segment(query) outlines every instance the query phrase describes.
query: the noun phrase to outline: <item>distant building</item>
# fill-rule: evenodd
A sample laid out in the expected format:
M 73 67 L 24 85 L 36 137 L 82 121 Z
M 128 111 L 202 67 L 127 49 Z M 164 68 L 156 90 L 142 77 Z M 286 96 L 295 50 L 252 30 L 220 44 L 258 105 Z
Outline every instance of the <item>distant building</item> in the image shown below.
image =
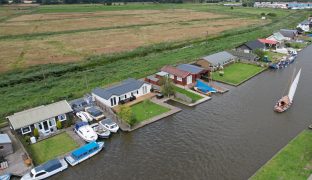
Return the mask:
M 189 85 L 193 83 L 195 83 L 195 78 L 193 78 L 192 73 L 181 69 L 176 67 L 170 66 L 164 66 L 161 70 L 163 73 L 167 73 L 167 75 L 175 84 L 179 84 L 183 86 Z
M 0 134 L 0 156 L 6 156 L 13 153 L 13 147 L 12 142 L 10 138 L 7 134 Z
M 298 35 L 298 31 L 296 30 L 282 29 L 281 28 L 279 32 L 285 37 L 287 37 L 291 39 L 295 39 Z
M 238 58 L 237 59 L 249 61 L 258 61 L 259 59 L 260 58 L 256 55 L 252 53 L 245 53 L 241 51 L 239 51 L 229 50 L 228 52 L 234 56 Z
M 300 22 L 297 27 L 297 28 L 301 28 L 304 32 L 309 32 L 312 25 L 312 24 L 309 20 L 305 20 L 301 22 Z
M 104 88 L 97 88 L 92 91 L 92 95 L 96 102 L 97 101 L 98 101 L 107 106 L 112 107 L 116 106 L 122 102 L 126 102 L 131 100 L 131 99 L 135 97 L 135 98 L 139 97 L 148 93 L 150 93 L 151 89 L 151 85 L 149 83 L 131 78 L 130 78 L 117 85 L 108 88 L 102 89 Z
M 195 63 L 206 69 L 214 70 L 220 67 L 220 66 L 224 66 L 236 60 L 237 58 L 231 54 L 225 51 L 223 51 L 207 56 L 203 57 L 198 61 Z
M 261 42 L 258 40 L 252 40 L 254 41 L 250 41 L 243 44 L 237 47 L 236 48 L 237 51 L 242 51 L 246 53 L 249 53 L 257 49 L 264 50 L 266 49 L 265 44 Z
M 208 70 L 191 64 L 181 64 L 176 67 L 181 70 L 186 71 L 192 74 L 192 79 L 197 80 L 195 79 L 199 79 L 203 76 L 208 76 Z

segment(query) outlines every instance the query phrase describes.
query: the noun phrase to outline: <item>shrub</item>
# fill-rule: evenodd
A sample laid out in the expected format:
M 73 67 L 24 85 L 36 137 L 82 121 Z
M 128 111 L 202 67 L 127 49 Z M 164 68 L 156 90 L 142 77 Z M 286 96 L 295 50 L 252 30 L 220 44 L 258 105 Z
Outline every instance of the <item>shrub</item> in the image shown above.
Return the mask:
M 33 133 L 34 137 L 36 137 L 37 140 L 39 137 L 39 130 L 36 128 L 35 128 Z
M 27 135 L 23 137 L 25 138 L 24 139 L 26 143 L 30 143 L 30 137 L 31 136 Z
M 234 10 L 232 9 L 234 9 L 232 5 L 230 9 Z
M 136 123 L 137 120 L 134 114 L 132 112 L 131 117 L 128 122 L 129 125 L 132 126 Z
M 264 14 L 263 12 L 259 15 L 264 16 L 265 16 L 265 12 Z
M 56 125 L 57 129 L 62 129 L 62 125 L 61 121 L 57 121 Z
M 278 15 L 275 13 L 268 13 L 267 16 L 276 17 Z

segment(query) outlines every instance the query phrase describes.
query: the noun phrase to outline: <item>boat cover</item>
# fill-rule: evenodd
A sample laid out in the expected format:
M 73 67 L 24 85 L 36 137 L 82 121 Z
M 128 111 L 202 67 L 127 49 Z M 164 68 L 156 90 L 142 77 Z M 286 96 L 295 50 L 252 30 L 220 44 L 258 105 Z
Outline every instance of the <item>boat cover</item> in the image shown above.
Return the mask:
M 89 151 L 93 152 L 95 151 L 93 150 L 98 148 L 98 143 L 94 142 L 90 142 L 92 143 L 89 143 L 85 145 L 80 148 L 79 148 L 72 152 L 72 156 L 76 157 L 74 158 L 79 158 L 86 153 L 87 155 L 89 152 Z
M 81 127 L 89 124 L 86 122 L 79 122 L 75 124 L 75 129 L 77 129 L 77 130 Z
M 197 80 L 196 83 L 196 87 L 201 91 L 205 93 L 212 92 L 218 92 L 216 90 L 200 80 Z

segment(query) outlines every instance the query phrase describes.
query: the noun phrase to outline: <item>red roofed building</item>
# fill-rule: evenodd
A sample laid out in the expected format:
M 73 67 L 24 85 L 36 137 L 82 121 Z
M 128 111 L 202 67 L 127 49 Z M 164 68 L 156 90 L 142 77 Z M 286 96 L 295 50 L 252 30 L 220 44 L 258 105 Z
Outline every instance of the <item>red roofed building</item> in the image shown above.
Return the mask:
M 169 78 L 172 79 L 173 82 L 177 84 L 184 85 L 182 86 L 193 84 L 191 83 L 195 83 L 196 78 L 193 78 L 191 73 L 177 68 L 175 67 L 169 66 L 165 66 L 160 70 L 163 72 L 168 73 Z M 157 77 L 157 74 L 156 75 Z
M 271 48 L 272 47 L 276 47 L 278 43 L 278 41 L 267 39 L 258 39 L 261 43 L 265 44 L 266 47 Z

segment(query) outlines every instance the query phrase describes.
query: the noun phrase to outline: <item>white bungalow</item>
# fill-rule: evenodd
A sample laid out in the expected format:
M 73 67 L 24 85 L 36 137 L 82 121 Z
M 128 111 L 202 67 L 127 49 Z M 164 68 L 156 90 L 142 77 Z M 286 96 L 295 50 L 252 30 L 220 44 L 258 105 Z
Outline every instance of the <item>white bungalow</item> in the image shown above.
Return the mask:
M 92 91 L 92 95 L 95 100 L 100 102 L 110 107 L 112 107 L 116 106 L 121 103 L 133 100 L 133 99 L 141 96 L 151 92 L 150 91 L 152 86 L 148 83 L 130 78 L 115 86 L 110 87 L 105 89 L 99 88 L 97 88 Z
M 8 120 L 10 124 L 10 128 L 14 130 L 23 135 L 30 134 L 33 132 L 34 128 L 38 128 L 40 136 L 45 136 L 49 135 L 57 130 L 56 126 L 56 122 L 59 121 L 63 122 L 67 120 L 68 118 L 67 114 L 73 111 L 71 107 L 66 100 L 65 100 L 58 102 L 47 105 L 44 105 L 16 113 L 10 116 L 6 117 Z

